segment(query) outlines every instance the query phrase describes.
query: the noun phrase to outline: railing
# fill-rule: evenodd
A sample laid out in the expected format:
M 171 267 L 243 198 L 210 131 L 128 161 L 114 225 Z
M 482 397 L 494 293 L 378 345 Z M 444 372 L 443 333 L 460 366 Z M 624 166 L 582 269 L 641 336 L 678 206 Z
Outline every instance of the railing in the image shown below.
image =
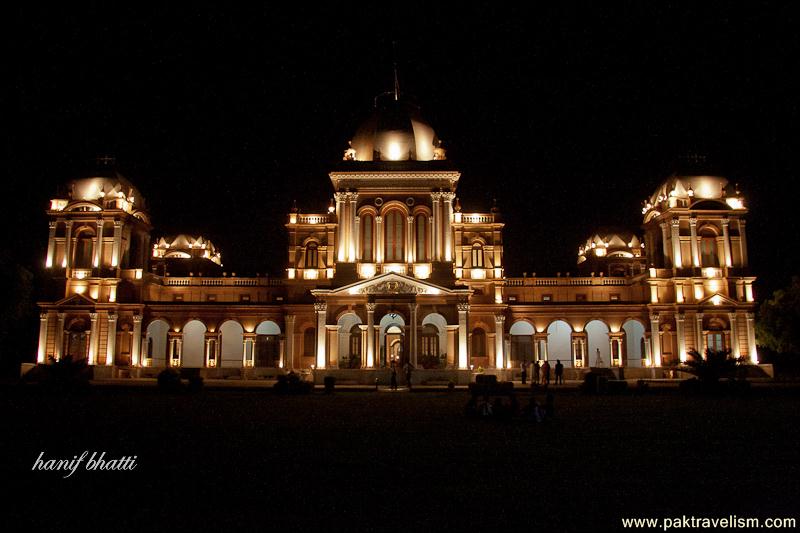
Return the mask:
M 629 280 L 625 278 L 585 277 L 579 277 L 575 278 L 569 277 L 541 278 L 537 277 L 527 277 L 523 278 L 506 278 L 506 287 L 512 287 L 533 286 L 538 287 L 561 286 L 626 286 L 630 284 Z
M 325 214 L 297 214 L 297 223 L 304 224 L 324 224 L 329 222 L 329 215 Z
M 163 279 L 163 284 L 167 286 L 214 286 L 237 287 L 250 287 L 283 286 L 285 280 L 277 278 L 260 277 L 254 278 L 214 278 L 192 277 L 168 277 Z
M 461 223 L 494 223 L 494 214 L 461 214 Z

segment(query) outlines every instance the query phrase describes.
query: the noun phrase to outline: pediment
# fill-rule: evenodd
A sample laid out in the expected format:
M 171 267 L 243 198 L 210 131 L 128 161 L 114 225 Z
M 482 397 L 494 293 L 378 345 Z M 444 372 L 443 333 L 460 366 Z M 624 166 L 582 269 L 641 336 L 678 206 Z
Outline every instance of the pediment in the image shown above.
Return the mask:
M 313 290 L 312 294 L 341 295 L 345 294 L 350 295 L 362 294 L 367 295 L 431 295 L 454 294 L 469 294 L 469 289 L 450 289 L 401 274 L 393 273 L 386 273 L 333 290 Z
M 703 299 L 698 302 L 699 305 L 709 305 L 718 306 L 722 305 L 735 306 L 739 305 L 739 302 L 719 293 L 716 293 Z
M 79 306 L 83 307 L 88 306 L 93 306 L 97 303 L 95 301 L 83 295 L 79 294 L 74 294 L 56 302 L 55 301 L 55 305 L 60 306 Z

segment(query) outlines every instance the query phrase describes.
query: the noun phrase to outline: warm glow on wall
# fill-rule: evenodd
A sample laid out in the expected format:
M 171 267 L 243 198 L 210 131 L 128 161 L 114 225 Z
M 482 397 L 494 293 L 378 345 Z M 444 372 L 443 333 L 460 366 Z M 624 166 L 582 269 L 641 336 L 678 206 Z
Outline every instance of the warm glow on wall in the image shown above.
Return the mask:
M 657 303 L 658 301 L 658 289 L 656 285 L 651 285 L 651 303 Z
M 711 303 L 712 301 L 713 305 L 717 306 L 721 305 L 722 301 L 722 298 L 719 294 L 715 295 L 711 298 Z
M 89 289 L 89 294 L 92 299 L 97 300 L 98 298 L 99 293 L 99 289 L 97 285 L 93 286 Z M 115 300 L 110 299 L 111 303 Z
M 396 161 L 401 159 L 402 155 L 402 150 L 398 142 L 391 142 L 388 146 L 387 151 L 387 155 L 389 160 Z
M 694 289 L 695 299 L 697 300 L 701 300 L 704 296 L 704 290 L 702 286 L 702 285 L 697 284 Z
M 295 269 L 293 268 L 288 268 L 287 271 L 287 275 L 288 279 L 295 279 Z
M 485 279 L 486 277 L 486 273 L 484 269 L 477 268 L 473 268 L 470 272 L 470 277 L 473 279 Z
M 360 274 L 362 278 L 370 278 L 374 276 L 376 272 L 376 268 L 374 264 L 370 263 L 363 263 L 359 265 Z
M 430 266 L 426 264 L 418 264 L 414 266 L 414 274 L 416 278 L 421 279 L 427 279 L 430 275 Z
M 72 289 L 74 293 L 78 294 L 82 294 L 81 295 L 85 293 L 87 289 L 87 286 L 82 284 L 79 285 L 75 284 L 77 285 L 73 285 Z
M 303 278 L 309 280 L 314 280 L 319 278 L 319 271 L 316 269 L 304 269 L 303 272 Z
M 745 291 L 746 299 L 747 302 L 753 302 L 754 300 L 753 286 L 751 284 L 747 284 L 745 287 Z
M 744 208 L 741 199 L 737 198 L 728 198 L 727 197 L 726 202 L 732 209 L 742 209 Z
M 63 199 L 53 199 L 50 201 L 52 206 L 49 208 L 53 211 L 62 211 L 66 206 L 68 202 L 67 200 Z

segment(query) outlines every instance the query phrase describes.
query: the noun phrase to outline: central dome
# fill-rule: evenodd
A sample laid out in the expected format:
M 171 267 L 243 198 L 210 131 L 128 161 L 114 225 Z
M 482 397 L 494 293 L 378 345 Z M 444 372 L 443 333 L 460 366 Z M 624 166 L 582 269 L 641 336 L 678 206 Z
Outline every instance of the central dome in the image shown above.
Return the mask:
M 375 109 L 369 118 L 360 125 L 350 143 L 350 148 L 345 151 L 344 160 L 363 161 L 428 161 L 445 159 L 445 151 L 440 146 L 440 142 L 430 124 L 423 119 L 417 106 L 405 99 L 381 98 L 376 100 Z

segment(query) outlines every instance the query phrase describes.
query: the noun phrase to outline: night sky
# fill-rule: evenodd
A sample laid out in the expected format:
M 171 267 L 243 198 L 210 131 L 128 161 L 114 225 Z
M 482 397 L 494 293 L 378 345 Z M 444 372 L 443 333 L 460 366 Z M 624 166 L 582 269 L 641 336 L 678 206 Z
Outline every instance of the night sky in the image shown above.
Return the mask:
M 798 18 L 790 5 L 698 6 L 634 2 L 603 9 L 568 6 L 525 11 L 510 7 L 443 7 L 403 2 L 397 11 L 381 11 L 373 2 L 360 13 L 349 8 L 278 11 L 274 5 L 242 9 L 186 6 L 14 8 L 6 20 L 9 41 L 4 63 L 7 176 L 11 184 L 6 210 L 12 217 L 2 251 L 33 270 L 40 268 L 47 245 L 46 203 L 68 180 L 88 175 L 97 155 L 114 154 L 120 169 L 145 195 L 155 227 L 154 236 L 183 232 L 207 235 L 221 248 L 226 271 L 282 275 L 286 259 L 284 221 L 294 198 L 303 212 L 322 212 L 333 193 L 327 173 L 340 157 L 359 122 L 370 112 L 374 95 L 392 88 L 392 41 L 396 41 L 401 91 L 415 96 L 462 174 L 458 195 L 465 211 L 488 210 L 494 197 L 506 219 L 506 274 L 574 272 L 577 247 L 598 225 L 640 226 L 642 200 L 673 170 L 680 155 L 702 152 L 720 172 L 739 183 L 751 210 L 748 227 L 751 263 L 765 290 L 784 284 L 796 267 L 795 211 L 798 200 Z

